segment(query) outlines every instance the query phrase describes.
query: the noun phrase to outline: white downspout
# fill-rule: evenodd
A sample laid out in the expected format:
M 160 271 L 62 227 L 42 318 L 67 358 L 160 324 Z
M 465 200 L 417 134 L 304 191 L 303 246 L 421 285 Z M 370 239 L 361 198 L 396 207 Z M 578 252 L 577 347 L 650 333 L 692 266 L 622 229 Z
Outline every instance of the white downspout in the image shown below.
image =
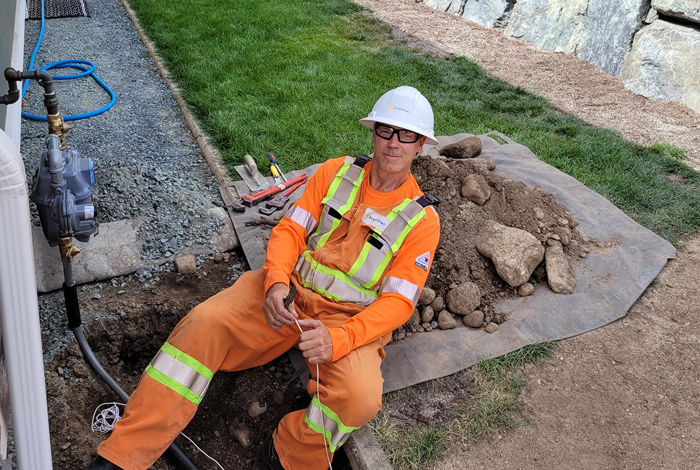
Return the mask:
M 18 149 L 4 131 L 0 130 L 0 315 L 7 367 L 17 463 L 19 470 L 51 470 L 52 466 L 45 381 L 36 284 L 28 194 L 23 161 Z

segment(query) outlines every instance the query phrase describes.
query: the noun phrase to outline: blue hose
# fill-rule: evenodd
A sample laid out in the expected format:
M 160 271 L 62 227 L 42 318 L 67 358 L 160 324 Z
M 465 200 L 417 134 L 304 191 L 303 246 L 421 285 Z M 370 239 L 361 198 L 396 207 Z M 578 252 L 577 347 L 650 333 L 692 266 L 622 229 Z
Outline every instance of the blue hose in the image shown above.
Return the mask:
M 72 75 L 63 75 L 53 76 L 53 80 L 62 80 L 75 79 L 87 76 L 91 76 L 102 88 L 110 94 L 111 98 L 110 103 L 103 107 L 94 111 L 75 115 L 64 116 L 64 121 L 69 121 L 83 119 L 101 114 L 112 108 L 116 102 L 116 96 L 109 86 L 104 83 L 95 73 L 95 64 L 86 60 L 61 60 L 38 68 L 48 71 L 52 69 L 71 68 L 83 71 Z M 31 56 L 29 66 L 29 71 L 35 70 L 34 63 L 37 54 L 42 42 L 45 30 L 45 23 L 44 0 L 41 0 L 41 28 L 39 38 Z M 44 121 L 48 121 L 45 116 L 31 114 L 26 112 L 22 111 L 22 116 L 31 120 Z M 22 97 L 24 97 L 30 80 L 25 80 L 22 90 Z

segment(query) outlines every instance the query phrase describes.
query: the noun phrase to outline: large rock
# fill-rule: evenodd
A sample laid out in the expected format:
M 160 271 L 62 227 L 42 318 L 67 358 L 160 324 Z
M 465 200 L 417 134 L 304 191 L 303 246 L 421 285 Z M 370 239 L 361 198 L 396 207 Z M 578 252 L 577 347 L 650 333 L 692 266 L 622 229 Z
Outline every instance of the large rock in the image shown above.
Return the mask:
M 446 145 L 440 149 L 440 154 L 449 158 L 462 159 L 468 159 L 473 158 L 479 155 L 483 149 L 483 145 L 479 137 L 475 136 L 469 136 L 457 142 Z
M 687 20 L 693 22 L 700 23 L 700 2 L 697 0 L 652 0 L 651 4 L 653 8 L 662 14 L 667 16 L 671 16 Z
M 481 206 L 490 198 L 491 191 L 487 182 L 484 176 L 476 174 L 468 174 L 464 181 L 461 190 L 461 196 Z
M 577 55 L 610 75 L 618 76 L 623 65 L 625 57 L 631 48 L 634 36 L 641 26 L 649 10 L 649 0 L 617 0 L 612 2 L 608 0 L 589 0 L 586 20 L 580 44 L 577 49 Z
M 475 238 L 475 245 L 478 251 L 484 256 L 491 259 L 499 276 L 511 286 L 516 287 L 528 281 L 533 271 L 544 258 L 545 251 L 539 240 L 528 232 L 515 228 L 502 225 L 492 221 L 488 221 Z
M 437 10 L 448 12 L 448 13 L 459 14 L 464 0 L 423 0 L 423 3 L 428 6 Z
M 587 8 L 589 0 L 519 0 L 512 11 L 510 22 L 504 33 L 509 36 L 526 40 L 541 48 L 571 54 L 575 53 L 584 28 Z
M 490 28 L 503 27 L 507 25 L 511 13 L 517 0 L 467 0 L 463 8 L 462 17 L 468 20 L 476 23 L 484 27 Z
M 563 247 L 559 242 L 551 246 L 547 246 L 545 260 L 545 264 L 548 283 L 551 290 L 556 293 L 561 293 L 568 294 L 572 293 L 575 286 L 576 281 L 571 271 L 570 264 L 563 251 Z
M 700 113 L 700 31 L 691 27 L 671 23 L 662 20 L 658 20 L 643 28 L 636 35 L 632 49 L 625 61 L 620 77 L 626 87 L 635 92 L 650 98 L 666 102 L 671 101 L 681 102 Z
M 470 282 L 466 282 L 450 290 L 446 296 L 447 306 L 451 312 L 462 315 L 467 315 L 476 309 L 481 304 L 481 295 L 479 287 L 475 284 Z

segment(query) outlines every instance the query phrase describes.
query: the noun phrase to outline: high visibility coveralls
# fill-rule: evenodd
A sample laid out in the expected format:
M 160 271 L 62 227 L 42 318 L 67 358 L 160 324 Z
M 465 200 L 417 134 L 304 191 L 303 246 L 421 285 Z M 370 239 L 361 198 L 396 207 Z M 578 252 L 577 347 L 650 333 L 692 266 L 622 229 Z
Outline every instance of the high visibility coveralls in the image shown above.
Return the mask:
M 413 174 L 395 191 L 379 193 L 368 184 L 371 163 L 346 157 L 325 161 L 310 180 L 300 200 L 292 206 L 271 234 L 263 270 L 245 272 L 231 287 L 203 302 L 181 320 L 144 373 L 112 435 L 98 447 L 98 454 L 126 470 L 143 470 L 150 467 L 191 420 L 216 370 L 236 371 L 262 365 L 283 354 L 300 341 L 298 328 L 285 325 L 280 331 L 269 328 L 262 310 L 268 288 L 277 282 L 298 287 L 294 305 L 300 318 L 320 319 L 329 330 L 333 347 L 332 362 L 320 365 L 320 385 L 317 390 L 316 367 L 310 367 L 312 377 L 307 386 L 313 397 L 308 409 L 290 413 L 281 420 L 274 434 L 274 445 L 285 470 L 319 470 L 328 468 L 324 440 L 331 453 L 340 448 L 352 431 L 372 420 L 381 407 L 382 380 L 380 366 L 393 330 L 408 321 L 427 277 L 439 238 L 439 219 L 432 206 L 415 203 L 425 200 Z

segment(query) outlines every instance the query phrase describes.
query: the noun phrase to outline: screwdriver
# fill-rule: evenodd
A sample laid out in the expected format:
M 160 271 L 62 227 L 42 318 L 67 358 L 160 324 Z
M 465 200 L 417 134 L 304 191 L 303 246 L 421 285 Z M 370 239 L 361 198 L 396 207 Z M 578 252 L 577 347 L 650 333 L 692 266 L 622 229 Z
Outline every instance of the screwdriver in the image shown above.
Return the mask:
M 287 182 L 287 178 L 285 177 L 278 164 L 276 158 L 273 153 L 268 153 L 267 156 L 272 165 L 276 168 L 279 174 L 283 181 Z

